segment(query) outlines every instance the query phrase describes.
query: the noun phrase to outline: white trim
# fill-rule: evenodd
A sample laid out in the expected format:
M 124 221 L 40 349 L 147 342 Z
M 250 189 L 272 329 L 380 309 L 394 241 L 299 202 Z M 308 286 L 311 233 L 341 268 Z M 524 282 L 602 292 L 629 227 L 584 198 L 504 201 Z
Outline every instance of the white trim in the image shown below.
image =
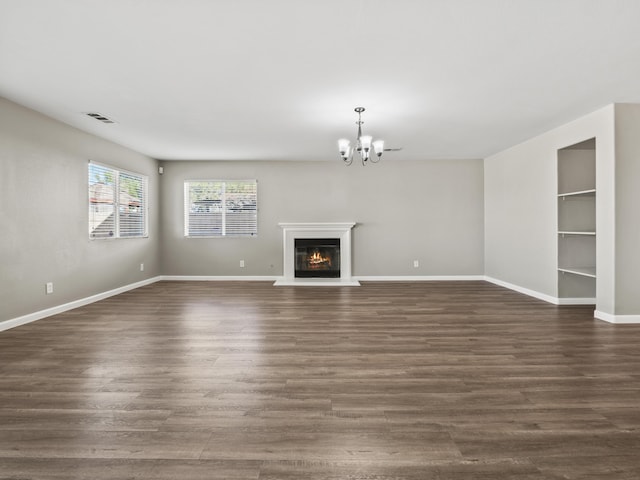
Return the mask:
M 557 305 L 561 304 L 560 303 L 560 299 L 558 298 L 516 285 L 506 282 L 487 276 L 483 278 L 488 282 L 502 287 L 507 288 L 526 295 Z
M 481 275 L 438 276 L 352 276 L 350 282 L 333 279 L 314 278 L 306 279 L 299 278 L 292 282 L 287 282 L 284 276 L 215 276 L 165 275 L 156 278 L 159 281 L 274 281 L 276 285 L 303 285 L 308 286 L 315 282 L 321 285 L 344 286 L 358 286 L 360 281 L 384 282 L 389 281 L 409 282 L 416 281 L 484 281 L 485 277 Z
M 556 305 L 596 305 L 596 298 L 569 298 L 571 297 L 563 298 L 555 297 L 532 290 L 522 287 L 490 277 L 484 276 L 486 281 L 515 291 L 547 302 Z
M 595 318 L 605 321 L 609 323 L 616 323 L 616 316 L 611 314 L 596 310 L 594 313 Z
M 595 318 L 614 324 L 640 324 L 640 315 L 614 315 L 610 314 L 600 311 L 596 310 L 594 313 Z
M 318 286 L 322 287 L 329 286 L 339 286 L 343 287 L 354 286 L 360 286 L 360 283 L 352 278 L 351 280 L 342 280 L 331 278 L 296 278 L 293 280 L 289 280 L 284 277 L 282 277 L 275 281 L 274 286 Z
M 180 275 L 166 275 L 158 277 L 158 281 L 266 281 L 274 281 L 279 279 L 281 277 L 275 276 L 202 276 Z
M 353 277 L 354 279 L 365 282 L 369 281 L 376 282 L 392 282 L 399 281 L 397 282 L 440 281 L 484 281 L 486 277 L 480 275 L 436 276 L 413 276 L 410 275 L 406 276 L 359 276 Z
M 563 297 L 561 298 L 557 298 L 557 305 L 596 305 L 596 298 L 579 298 Z
M 0 322 L 0 332 L 6 330 L 23 325 L 51 316 L 61 313 L 83 306 L 147 285 L 157 282 L 162 277 L 153 277 L 148 279 L 111 290 L 60 305 L 36 312 L 12 319 Z
M 340 231 L 352 229 L 356 224 L 356 222 L 305 222 L 301 223 L 287 222 L 281 222 L 277 224 L 283 229 L 308 230 L 314 231 L 319 230 L 336 230 Z

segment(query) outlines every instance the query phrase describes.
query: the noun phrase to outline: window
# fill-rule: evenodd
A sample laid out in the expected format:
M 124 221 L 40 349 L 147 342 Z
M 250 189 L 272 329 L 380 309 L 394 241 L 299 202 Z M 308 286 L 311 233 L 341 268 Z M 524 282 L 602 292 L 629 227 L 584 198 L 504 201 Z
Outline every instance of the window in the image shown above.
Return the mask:
M 257 235 L 257 180 L 195 180 L 184 182 L 184 233 L 186 237 L 230 237 L 253 236 Z
M 89 200 L 89 235 L 91 239 L 147 237 L 147 177 L 139 174 L 118 170 L 114 168 L 90 162 L 88 168 Z

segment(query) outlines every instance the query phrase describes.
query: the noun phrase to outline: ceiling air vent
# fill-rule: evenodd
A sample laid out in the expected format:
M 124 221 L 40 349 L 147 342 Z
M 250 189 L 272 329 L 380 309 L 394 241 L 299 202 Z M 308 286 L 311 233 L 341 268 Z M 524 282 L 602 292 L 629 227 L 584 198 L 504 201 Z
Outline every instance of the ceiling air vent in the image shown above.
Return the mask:
M 91 112 L 85 114 L 95 119 L 107 124 L 112 124 L 116 122 L 99 113 Z

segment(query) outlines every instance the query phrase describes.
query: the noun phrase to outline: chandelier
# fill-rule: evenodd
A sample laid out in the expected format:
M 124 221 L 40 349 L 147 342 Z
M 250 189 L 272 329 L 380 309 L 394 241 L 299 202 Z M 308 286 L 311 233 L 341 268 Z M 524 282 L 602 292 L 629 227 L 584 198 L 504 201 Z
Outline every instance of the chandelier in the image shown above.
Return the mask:
M 366 165 L 369 160 L 372 163 L 378 163 L 384 150 L 384 141 L 380 140 L 372 141 L 372 137 L 367 135 L 362 135 L 361 125 L 364 123 L 361 119 L 361 114 L 365 111 L 365 107 L 357 107 L 353 110 L 358 114 L 358 121 L 355 123 L 358 125 L 356 141 L 354 146 L 352 147 L 349 140 L 345 139 L 338 140 L 338 147 L 340 155 L 346 165 L 351 165 L 353 161 L 354 153 L 358 152 L 363 165 Z M 371 156 L 371 147 L 376 155 Z

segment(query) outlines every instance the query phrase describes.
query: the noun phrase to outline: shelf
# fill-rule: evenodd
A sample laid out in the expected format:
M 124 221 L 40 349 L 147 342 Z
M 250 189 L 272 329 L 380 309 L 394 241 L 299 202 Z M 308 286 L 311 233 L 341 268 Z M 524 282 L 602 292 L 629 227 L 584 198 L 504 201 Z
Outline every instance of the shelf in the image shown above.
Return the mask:
M 596 162 L 595 139 L 590 139 L 558 150 L 557 157 L 557 242 L 557 254 L 558 298 L 596 298 L 596 201 Z
M 592 278 L 596 278 L 596 267 L 559 267 L 558 270 L 560 272 L 573 274 Z
M 595 236 L 597 232 L 593 231 L 558 231 L 559 236 L 560 235 L 572 235 L 591 236 Z
M 576 196 L 588 196 L 595 195 L 596 191 L 595 189 L 588 189 L 590 190 L 585 190 L 572 192 L 562 193 L 558 194 L 558 197 L 561 198 Z

